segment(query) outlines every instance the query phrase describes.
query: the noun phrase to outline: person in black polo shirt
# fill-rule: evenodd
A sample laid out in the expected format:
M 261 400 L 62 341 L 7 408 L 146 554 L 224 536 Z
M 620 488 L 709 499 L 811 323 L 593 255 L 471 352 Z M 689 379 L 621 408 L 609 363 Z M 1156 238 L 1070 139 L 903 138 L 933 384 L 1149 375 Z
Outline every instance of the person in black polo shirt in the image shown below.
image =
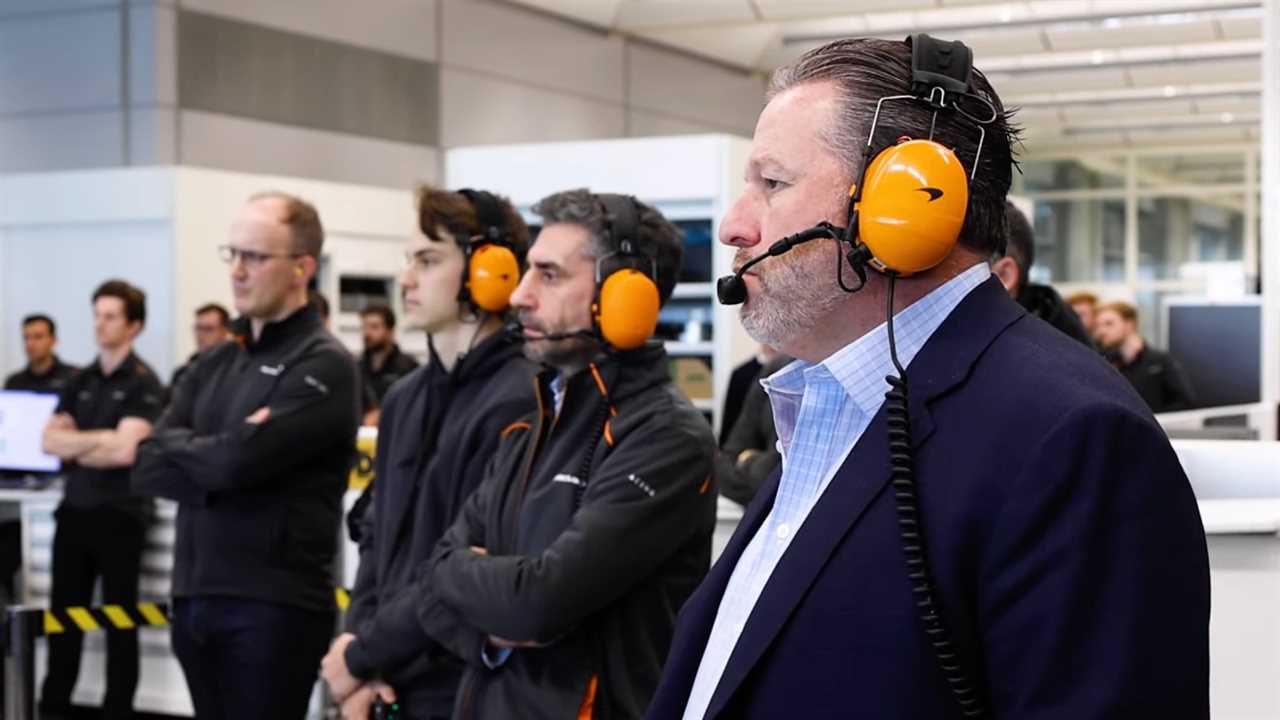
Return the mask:
M 1169 412 L 1190 409 L 1194 406 L 1194 393 L 1189 380 L 1179 362 L 1167 353 L 1150 346 L 1138 331 L 1138 319 L 1136 307 L 1124 302 L 1114 302 L 1097 308 L 1094 327 L 1096 336 L 1106 358 L 1133 386 L 1154 413 Z
M 308 303 L 307 288 L 318 267 L 324 233 L 315 207 L 297 197 L 273 192 L 255 195 L 237 214 L 221 256 L 228 262 L 238 320 L 232 325 L 237 341 L 223 343 L 202 354 L 173 390 L 173 398 L 151 437 L 141 445 L 132 481 L 139 491 L 179 500 L 173 575 L 172 647 L 182 666 L 197 716 L 203 720 L 299 719 L 304 716 L 318 666 L 334 631 L 335 607 L 332 572 L 348 470 L 353 459 L 359 417 L 357 368 L 354 359 L 324 327 L 316 305 Z
M 60 394 L 78 371 L 76 367 L 63 363 L 54 352 L 57 341 L 55 323 L 48 315 L 34 314 L 23 318 L 22 325 L 24 348 L 28 361 L 26 368 L 9 376 L 5 381 L 4 389 Z
M 64 497 L 57 510 L 53 554 L 51 605 L 55 607 L 91 605 L 96 579 L 102 579 L 102 602 L 129 606 L 137 602 L 140 567 L 151 503 L 130 491 L 129 474 L 139 442 L 149 434 L 162 406 L 163 388 L 153 370 L 132 352 L 132 343 L 145 324 L 145 294 L 122 280 L 109 280 L 93 293 L 94 331 L 101 352 L 65 389 L 56 411 L 43 432 L 44 451 L 60 458 L 67 470 Z M 136 632 L 107 632 L 107 687 L 103 705 L 104 718 L 129 718 L 139 675 L 138 637 Z M 79 670 L 82 634 L 68 633 L 50 637 L 48 672 L 42 689 L 42 717 L 61 717 L 70 713 L 70 700 Z
M 361 311 L 362 336 L 364 347 L 359 363 L 361 371 L 366 403 L 364 424 L 374 426 L 378 424 L 378 412 L 389 389 L 396 381 L 418 368 L 418 362 L 412 357 L 402 352 L 395 340 L 396 315 L 386 304 L 373 304 Z
M 193 332 L 196 348 L 189 358 L 187 362 L 174 370 L 170 388 L 176 387 L 182 376 L 194 363 L 199 354 L 231 338 L 230 323 L 230 315 L 226 308 L 217 303 L 208 303 L 199 307 L 195 312 L 195 321 L 193 325 Z

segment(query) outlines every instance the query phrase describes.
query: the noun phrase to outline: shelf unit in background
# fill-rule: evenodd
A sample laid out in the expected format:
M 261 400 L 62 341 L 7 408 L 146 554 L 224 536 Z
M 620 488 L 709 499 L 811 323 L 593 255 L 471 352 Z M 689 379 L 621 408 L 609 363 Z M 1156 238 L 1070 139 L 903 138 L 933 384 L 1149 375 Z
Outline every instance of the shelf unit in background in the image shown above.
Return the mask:
M 674 310 L 702 309 L 704 331 L 696 341 L 667 340 L 666 347 L 671 358 L 702 358 L 709 364 L 712 378 L 712 397 L 694 399 L 694 405 L 706 414 L 718 432 L 723 401 L 731 371 L 754 353 L 756 345 L 740 327 L 736 308 L 720 306 L 715 300 L 714 279 L 729 272 L 733 250 L 716 242 L 720 221 L 741 190 L 741 177 L 750 144 L 744 139 L 727 135 L 689 135 L 685 136 L 453 148 L 445 153 L 445 180 L 446 186 L 483 188 L 506 196 L 535 224 L 540 221 L 529 209 L 540 199 L 557 191 L 585 187 L 594 191 L 632 194 L 657 208 L 678 225 L 709 223 L 709 247 L 709 273 L 695 282 L 680 282 L 664 312 L 664 321 Z

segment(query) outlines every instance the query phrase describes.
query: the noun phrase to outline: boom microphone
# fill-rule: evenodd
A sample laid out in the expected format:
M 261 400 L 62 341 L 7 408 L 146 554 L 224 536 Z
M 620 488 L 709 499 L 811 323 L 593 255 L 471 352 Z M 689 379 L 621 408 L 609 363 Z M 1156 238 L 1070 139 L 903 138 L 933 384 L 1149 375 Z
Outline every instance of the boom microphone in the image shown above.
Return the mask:
M 752 259 L 746 263 L 733 274 L 718 278 L 716 290 L 719 302 L 724 305 L 736 305 L 744 303 L 747 298 L 747 289 L 742 275 L 753 266 L 767 258 L 783 255 L 798 245 L 815 239 L 824 238 L 841 239 L 844 235 L 844 229 L 836 227 L 827 222 L 823 222 L 812 228 L 784 238 L 772 244 L 767 252 Z

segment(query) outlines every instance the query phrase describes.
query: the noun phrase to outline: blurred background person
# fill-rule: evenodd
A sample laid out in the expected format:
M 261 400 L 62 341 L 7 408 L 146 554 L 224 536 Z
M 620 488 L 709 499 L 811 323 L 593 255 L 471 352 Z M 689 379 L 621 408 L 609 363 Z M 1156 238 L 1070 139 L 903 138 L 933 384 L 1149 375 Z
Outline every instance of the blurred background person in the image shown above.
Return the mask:
M 170 387 L 176 386 L 185 372 L 190 368 L 199 354 L 232 337 L 230 330 L 230 315 L 226 308 L 217 303 L 208 303 L 198 308 L 195 312 L 193 331 L 196 349 L 184 364 L 175 369 Z
M 777 434 L 771 405 L 760 381 L 780 370 L 792 361 L 790 357 L 775 352 L 746 387 L 741 411 L 722 446 L 717 465 L 717 478 L 720 494 L 744 506 L 749 504 L 761 486 L 781 464 L 781 456 L 777 447 Z
M 757 382 L 762 368 L 777 356 L 776 350 L 765 344 L 760 344 L 756 353 L 746 361 L 733 369 L 726 389 L 722 411 L 719 444 L 724 446 L 739 415 L 752 386 Z
M 21 324 L 24 349 L 28 364 L 23 369 L 10 375 L 5 381 L 4 389 L 60 394 L 79 370 L 75 367 L 65 363 L 54 353 L 57 343 L 56 326 L 52 318 L 43 314 L 33 314 L 24 317 Z
M 1090 292 L 1076 292 L 1066 298 L 1066 302 L 1076 314 L 1091 339 L 1096 339 L 1095 327 L 1096 311 L 1099 301 L 1098 296 Z
M 336 620 L 333 572 L 342 509 L 358 424 L 358 371 L 353 358 L 323 326 L 318 306 L 308 302 L 307 286 L 318 267 L 325 237 L 318 213 L 310 203 L 285 193 L 266 192 L 254 195 L 236 214 L 221 254 L 227 263 L 238 317 L 233 329 L 240 341 L 219 344 L 201 356 L 182 379 L 153 436 L 141 446 L 133 481 L 138 490 L 179 501 L 172 579 L 172 646 L 183 670 L 197 716 L 203 720 L 301 719 L 305 714 L 319 662 L 331 638 Z
M 1134 387 L 1155 413 L 1190 409 L 1194 402 L 1194 392 L 1186 375 L 1178 361 L 1167 353 L 1150 346 L 1138 331 L 1138 315 L 1135 306 L 1124 302 L 1114 302 L 1098 307 L 1095 320 L 1095 330 L 1104 355 Z
M 1004 255 L 991 263 L 991 270 L 999 279 L 1011 297 L 1032 314 L 1085 345 L 1093 348 L 1092 340 L 1079 318 L 1052 287 L 1030 282 L 1030 271 L 1034 261 L 1034 239 L 1033 230 L 1025 215 L 1011 202 L 1005 201 L 1006 248 Z
M 402 352 L 395 340 L 396 317 L 390 306 L 379 303 L 367 307 L 360 312 L 363 348 L 359 363 L 366 402 L 373 402 L 364 408 L 364 425 L 374 426 L 378 425 L 378 412 L 389 389 L 397 381 L 418 367 L 418 362 L 411 356 Z
M 139 575 L 147 527 L 152 518 L 152 502 L 131 492 L 129 477 L 139 441 L 148 436 L 162 408 L 164 389 L 151 367 L 133 352 L 133 341 L 146 325 L 146 299 L 143 291 L 120 279 L 104 282 L 92 295 L 95 337 L 99 348 L 99 356 L 69 383 L 43 434 L 44 450 L 64 461 L 65 490 L 55 515 L 51 601 L 53 607 L 94 605 L 94 586 L 101 579 L 101 603 L 128 606 L 137 604 Z M 101 715 L 107 719 L 130 718 L 139 674 L 138 633 L 107 631 L 107 680 Z M 48 669 L 41 695 L 42 718 L 70 718 L 71 697 L 79 672 L 83 634 L 72 632 L 49 637 Z

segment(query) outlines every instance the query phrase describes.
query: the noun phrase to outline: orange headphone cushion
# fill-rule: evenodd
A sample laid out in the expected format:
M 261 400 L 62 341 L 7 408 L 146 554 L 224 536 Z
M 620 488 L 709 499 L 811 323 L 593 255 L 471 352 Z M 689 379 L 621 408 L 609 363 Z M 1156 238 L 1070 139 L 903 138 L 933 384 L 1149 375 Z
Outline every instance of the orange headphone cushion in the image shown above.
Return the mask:
M 905 275 L 921 272 L 937 265 L 951 252 L 961 232 L 968 205 L 968 181 L 964 170 L 954 152 L 939 143 L 926 140 L 908 140 L 885 150 L 874 158 L 865 175 L 862 196 L 858 208 L 858 234 L 882 267 Z
M 596 313 L 596 320 L 603 338 L 611 345 L 622 350 L 629 350 L 641 347 L 656 331 L 660 307 L 659 293 L 655 282 L 641 271 L 625 267 L 610 274 L 601 285 Z
M 520 281 L 519 264 L 513 251 L 505 246 L 493 244 L 486 244 L 477 248 L 472 252 L 468 268 L 467 287 L 472 302 L 481 309 L 490 312 L 502 312 L 508 307 L 510 298 Z

